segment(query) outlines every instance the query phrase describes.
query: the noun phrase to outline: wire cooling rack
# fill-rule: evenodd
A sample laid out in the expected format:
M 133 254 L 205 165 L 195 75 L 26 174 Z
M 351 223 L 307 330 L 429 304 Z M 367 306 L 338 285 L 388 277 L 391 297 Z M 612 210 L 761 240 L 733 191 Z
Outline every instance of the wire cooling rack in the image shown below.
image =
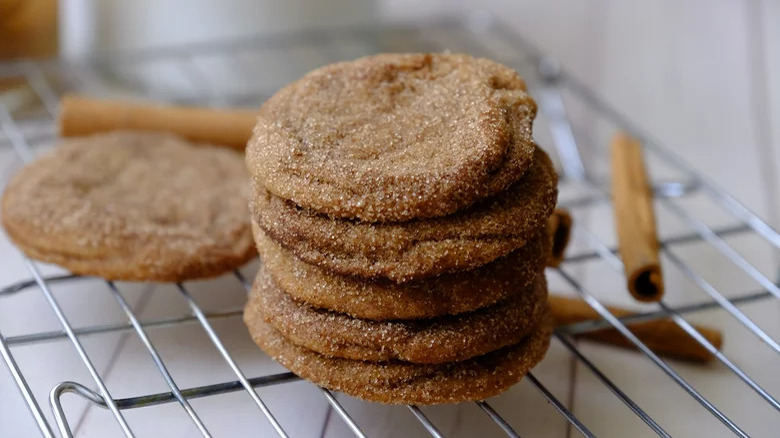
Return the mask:
M 549 357 L 503 398 L 472 404 L 490 424 L 475 429 L 458 422 L 443 427 L 441 418 L 465 405 L 436 408 L 409 406 L 405 416 L 394 411 L 394 427 L 378 429 L 364 411 L 381 412 L 397 408 L 367 404 L 321 388 L 274 410 L 274 400 L 298 393 L 268 392 L 273 387 L 294 387 L 297 377 L 285 371 L 250 374 L 246 359 L 269 361 L 257 349 L 237 349 L 232 337 L 221 336 L 217 325 L 228 319 L 240 324 L 241 305 L 224 306 L 213 296 L 228 289 L 244 291 L 250 287 L 252 267 L 214 283 L 172 285 L 183 310 L 146 316 L 129 285 L 72 276 L 9 251 L 5 264 L 23 267 L 0 292 L 0 310 L 54 314 L 54 327 L 4 336 L 4 321 L 0 320 L 0 353 L 41 436 L 131 436 L 150 433 L 127 418 L 140 407 L 150 415 L 155 437 L 173 412 L 162 408 L 179 406 L 179 419 L 191 428 L 180 436 L 216 435 L 215 417 L 206 413 L 220 403 L 200 404 L 201 399 L 243 393 L 246 397 L 229 402 L 253 405 L 266 430 L 284 436 L 294 433 L 295 422 L 277 420 L 292 408 L 303 422 L 307 403 L 320 402 L 327 410 L 323 432 L 329 423 L 342 422 L 334 435 L 412 435 L 403 424 L 418 422 L 417 434 L 473 436 L 537 434 L 547 428 L 532 424 L 534 413 L 549 410 L 564 424 L 562 435 L 671 436 L 671 432 L 715 430 L 715 434 L 748 436 L 753 429 L 767 433 L 778 423 L 778 379 L 777 307 L 780 235 L 762 220 L 622 116 L 517 35 L 482 15 L 414 24 L 397 24 L 270 36 L 118 55 L 110 54 L 79 61 L 28 61 L 0 64 L 0 78 L 17 77 L 24 82 L 21 93 L 32 101 L 31 106 L 0 99 L 0 150 L 9 162 L 3 164 L 3 177 L 53 143 L 58 95 L 73 90 L 100 96 L 134 96 L 181 103 L 255 107 L 281 85 L 320 64 L 382 51 L 461 51 L 496 59 L 520 70 L 540 105 L 536 139 L 553 154 L 561 174 L 561 204 L 571 209 L 577 224 L 567 260 L 557 270 L 548 269 L 552 289 L 579 296 L 600 315 L 599 319 L 557 328 Z M 664 302 L 639 306 L 635 316 L 616 318 L 601 302 L 625 296 L 621 263 L 613 246 L 605 140 L 618 129 L 630 133 L 643 141 L 654 182 L 668 292 Z M 177 359 L 156 337 L 182 327 L 203 333 L 216 351 L 229 369 L 229 377 L 205 384 L 184 384 L 172 368 Z M 660 358 L 626 328 L 626 323 L 669 318 L 716 357 L 714 366 L 692 366 Z M 153 365 L 141 379 L 162 377 L 166 389 L 159 392 L 130 389 L 130 396 L 115 396 L 116 380 L 110 381 L 101 354 L 88 346 L 93 339 L 121 334 L 124 338 L 111 338 L 118 349 L 130 337 L 141 344 L 132 360 L 152 359 Z M 61 340 L 79 358 L 82 381 L 64 380 L 49 388 L 48 397 L 37 388 L 36 378 L 18 358 L 28 346 L 50 351 L 51 369 L 58 368 Z M 63 285 L 89 289 L 90 301 L 107 294 L 119 305 L 113 321 L 76 322 L 70 294 L 54 292 Z M 111 416 L 114 428 L 97 431 L 84 427 L 81 416 L 77 425 L 62 396 L 71 393 Z M 724 330 L 727 346 L 737 338 L 751 355 L 719 353 L 690 323 L 699 316 Z M 616 329 L 639 351 L 632 354 L 577 341 L 577 334 L 609 327 Z M 249 421 L 243 413 L 221 410 L 218 419 L 234 425 Z M 20 296 L 40 295 L 37 307 L 13 309 Z M 537 397 L 523 393 L 521 407 L 511 394 L 529 386 L 538 390 Z M 600 394 L 593 403 L 578 402 L 576 391 Z M 759 414 L 747 417 L 736 406 L 747 403 Z M 620 411 L 631 429 L 614 430 Z M 756 305 L 769 315 L 754 320 Z M 667 402 L 646 398 L 657 390 Z M 674 416 L 688 418 L 682 427 Z M 591 382 L 583 390 L 577 382 Z M 541 416 L 552 424 L 556 418 Z M 13 399 L 0 394 L 0 401 Z

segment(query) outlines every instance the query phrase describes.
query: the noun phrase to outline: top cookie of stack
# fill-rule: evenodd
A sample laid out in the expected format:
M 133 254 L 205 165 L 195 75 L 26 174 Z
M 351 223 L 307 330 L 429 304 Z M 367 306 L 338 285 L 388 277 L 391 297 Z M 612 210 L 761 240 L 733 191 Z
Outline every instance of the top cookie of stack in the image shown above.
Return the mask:
M 448 215 L 504 190 L 521 177 L 533 162 L 534 148 L 531 132 L 536 105 L 526 93 L 525 83 L 515 71 L 489 60 L 449 54 L 383 54 L 322 67 L 281 90 L 265 103 L 247 151 L 247 162 L 255 182 L 274 196 L 291 201 L 301 207 L 337 218 L 358 219 L 369 222 L 395 222 Z

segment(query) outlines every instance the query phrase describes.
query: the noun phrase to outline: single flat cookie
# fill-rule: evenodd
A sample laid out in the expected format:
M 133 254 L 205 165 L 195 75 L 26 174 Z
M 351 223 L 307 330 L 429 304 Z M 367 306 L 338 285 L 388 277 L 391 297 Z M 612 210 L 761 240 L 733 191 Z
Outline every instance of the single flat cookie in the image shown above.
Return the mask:
M 77 274 L 97 276 L 115 280 L 148 281 L 178 281 L 218 275 L 241 265 L 255 255 L 247 205 L 249 188 L 247 175 L 241 155 L 225 148 L 193 145 L 168 134 L 129 132 L 115 132 L 68 140 L 21 170 L 8 184 L 2 200 L 2 222 L 9 237 L 30 257 L 59 265 Z
M 273 195 L 314 211 L 334 217 L 358 219 L 370 222 L 395 222 L 448 215 L 505 189 L 522 176 L 531 163 L 533 155 L 532 123 L 536 113 L 536 104 L 526 93 L 525 83 L 514 70 L 492 61 L 453 54 L 381 54 L 319 68 L 280 90 L 263 105 L 246 154 L 247 165 L 253 178 Z
M 532 239 L 522 247 L 508 255 L 475 270 L 443 275 L 429 279 L 398 284 L 388 280 L 367 280 L 351 276 L 334 275 L 323 269 L 303 262 L 263 233 L 253 224 L 258 249 L 265 267 L 271 274 L 276 284 L 290 296 L 311 306 L 347 314 L 357 318 L 373 320 L 414 319 L 460 314 L 488 306 L 527 289 L 543 271 L 549 253 L 550 241 L 547 233 Z
M 547 304 L 547 290 L 543 274 L 528 288 L 498 303 L 483 309 L 456 316 L 449 316 L 420 320 L 374 321 L 354 318 L 347 315 L 320 309 L 316 309 L 294 300 L 274 283 L 266 268 L 260 268 L 249 299 L 257 308 L 258 313 L 290 342 L 328 356 L 381 362 L 395 359 L 413 363 L 432 364 L 466 360 L 516 343 L 526 336 L 544 314 Z
M 255 306 L 248 306 L 244 318 L 254 342 L 269 355 L 298 376 L 329 389 L 339 391 L 364 400 L 397 404 L 437 404 L 481 400 L 497 395 L 522 379 L 544 356 L 548 348 L 552 329 L 552 322 L 548 316 L 525 338 L 517 344 L 465 361 L 431 365 L 415 364 L 398 361 L 380 363 L 329 357 L 295 345 L 287 340 L 257 314 Z
M 470 270 L 491 262 L 521 247 L 545 228 L 557 198 L 557 176 L 546 153 L 537 147 L 532 165 L 521 180 L 504 192 L 467 210 L 445 217 L 401 223 L 385 223 L 381 224 L 333 219 L 296 206 L 256 187 L 254 201 L 251 206 L 254 218 L 263 231 L 302 260 L 341 275 L 352 275 L 368 278 L 385 278 L 398 282 L 429 278 L 443 273 Z

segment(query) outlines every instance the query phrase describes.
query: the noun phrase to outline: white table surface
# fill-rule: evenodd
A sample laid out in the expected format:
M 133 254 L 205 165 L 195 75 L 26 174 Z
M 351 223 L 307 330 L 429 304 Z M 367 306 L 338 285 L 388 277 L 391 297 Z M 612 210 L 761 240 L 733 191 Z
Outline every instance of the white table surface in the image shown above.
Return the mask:
M 614 0 L 567 1 L 402 1 L 382 2 L 383 14 L 398 18 L 482 8 L 500 16 L 620 109 L 778 229 L 780 221 L 780 5 L 772 1 L 694 1 L 626 2 Z M 581 342 L 580 350 L 674 436 L 731 436 L 727 431 L 640 354 Z M 535 375 L 599 437 L 653 436 L 652 432 L 556 342 Z M 699 366 L 670 361 L 675 369 L 753 436 L 778 436 L 780 415 L 747 389 L 721 365 Z M 168 390 L 136 336 L 117 335 L 84 338 L 83 342 L 115 397 Z M 181 388 L 234 379 L 204 334 L 185 328 L 155 330 L 149 334 Z M 260 389 L 259 393 L 292 436 L 350 436 L 347 428 L 312 385 L 302 382 Z M 772 394 L 780 395 L 777 357 L 721 310 L 696 314 L 690 320 L 717 326 L 727 333 L 724 353 Z M 67 340 L 39 346 L 14 348 L 14 354 L 48 413 L 44 395 L 59 381 L 92 382 Z M 524 382 L 490 402 L 524 436 L 577 436 L 529 383 Z M 191 401 L 215 436 L 268 436 L 272 430 L 243 392 Z M 120 309 L 108 294 L 93 292 L 101 285 L 93 279 L 54 289 L 69 318 L 78 326 L 122 320 Z M 425 436 L 425 432 L 405 408 L 366 404 L 339 394 L 341 402 L 370 436 Z M 0 300 L 0 327 L 7 336 L 60 328 L 39 292 Z M 493 423 L 473 405 L 429 408 L 425 411 L 447 436 L 501 436 Z M 138 436 L 196 436 L 177 404 L 125 412 Z M 212 323 L 248 376 L 283 369 L 257 351 L 238 317 Z M 185 305 L 173 287 L 121 284 L 120 288 L 142 318 L 188 313 Z M 35 436 L 34 424 L 7 370 L 0 366 L 0 437 Z M 66 412 L 78 437 L 120 436 L 111 414 L 66 394 Z M 684 249 L 686 256 L 727 294 L 743 290 L 744 279 L 703 244 Z M 241 306 L 245 298 L 234 278 L 193 285 L 194 295 L 204 310 Z M 617 275 L 601 266 L 583 268 L 582 279 L 606 301 L 630 306 Z M 780 309 L 776 300 L 740 307 L 775 338 L 780 337 Z M 0 286 L 20 279 L 27 270 L 4 235 L 0 239 Z M 769 276 L 778 267 L 777 253 L 744 239 L 730 242 Z M 673 305 L 705 298 L 678 273 L 670 272 L 666 280 Z M 607 239 L 612 235 L 609 210 L 582 218 Z M 12 150 L 0 152 L 1 168 L 14 167 Z M 567 292 L 564 282 L 551 273 L 551 289 Z M 683 225 L 662 222 L 662 229 L 677 229 Z

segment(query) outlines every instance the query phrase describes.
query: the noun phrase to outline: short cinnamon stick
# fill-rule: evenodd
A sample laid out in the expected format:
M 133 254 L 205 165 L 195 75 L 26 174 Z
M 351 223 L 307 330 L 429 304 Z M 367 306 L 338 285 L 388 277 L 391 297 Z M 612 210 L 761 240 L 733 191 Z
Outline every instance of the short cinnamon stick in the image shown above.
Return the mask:
M 708 350 L 691 337 L 681 328 L 668 318 L 650 321 L 627 324 L 628 328 L 644 343 L 653 351 L 659 355 L 696 362 L 710 362 L 714 357 Z M 550 295 L 549 302 L 556 326 L 562 326 L 600 318 L 597 312 L 580 299 Z M 626 348 L 634 348 L 633 344 L 625 338 L 615 329 L 609 328 L 574 335 L 579 337 Z M 722 335 L 717 329 L 701 326 L 694 326 L 706 339 L 718 349 L 722 346 L 723 340 Z M 607 306 L 608 310 L 617 317 L 629 316 L 634 312 L 611 306 Z
M 548 260 L 547 266 L 552 267 L 558 267 L 563 260 L 566 248 L 569 243 L 573 221 L 569 211 L 559 208 L 554 210 L 553 214 L 548 219 L 548 232 L 552 241 L 550 258 Z
M 611 148 L 612 158 L 612 190 L 619 251 L 623 261 L 629 290 L 634 297 L 641 301 L 659 301 L 664 293 L 663 279 L 659 258 L 659 244 L 656 231 L 655 217 L 652 202 L 652 192 L 647 175 L 640 145 L 638 141 L 622 133 L 617 133 L 613 139 Z
M 149 104 L 112 100 L 103 100 L 69 94 L 60 101 L 59 130 L 61 136 L 81 136 L 106 131 L 127 129 L 134 130 L 168 131 L 195 142 L 227 146 L 237 149 L 243 150 L 252 134 L 252 130 L 256 122 L 256 111 L 235 109 L 211 109 L 207 108 Z

